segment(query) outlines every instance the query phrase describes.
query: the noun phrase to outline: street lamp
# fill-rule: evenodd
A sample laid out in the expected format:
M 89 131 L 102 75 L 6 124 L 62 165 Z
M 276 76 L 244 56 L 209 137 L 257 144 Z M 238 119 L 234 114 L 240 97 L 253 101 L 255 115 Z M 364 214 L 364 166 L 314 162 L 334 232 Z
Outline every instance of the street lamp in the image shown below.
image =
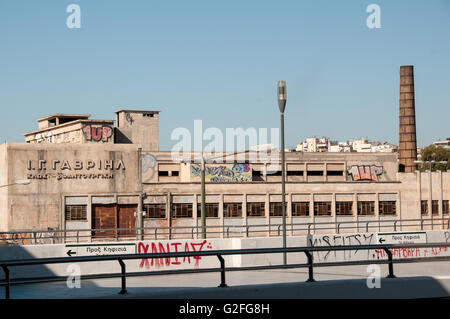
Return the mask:
M 205 196 L 206 198 L 205 183 L 205 178 L 206 172 L 205 174 L 206 169 L 205 160 L 211 160 L 223 157 L 225 156 L 224 154 L 217 156 L 205 158 L 202 151 L 201 158 L 201 213 L 202 235 L 202 239 L 206 239 L 206 203 Z
M 430 213 L 431 218 L 433 214 L 432 213 L 432 164 L 437 163 L 443 164 L 447 164 L 447 161 L 436 161 L 434 160 L 428 161 L 417 160 L 413 162 L 416 164 L 422 164 L 426 163 L 429 164 L 429 198 L 428 209 Z
M 283 81 L 278 81 L 278 104 L 280 112 L 281 120 L 281 148 L 282 152 L 281 155 L 282 159 L 281 163 L 282 167 L 282 209 L 283 239 L 283 248 L 286 249 L 286 219 L 285 196 L 285 156 L 284 133 L 284 113 L 286 104 L 287 96 L 286 82 L 282 80 Z M 287 263 L 287 257 L 286 252 L 283 252 L 283 264 L 286 265 Z
M 31 180 L 27 179 L 23 179 L 25 180 L 17 180 L 14 182 L 9 184 L 3 185 L 0 186 L 0 188 L 3 187 L 5 187 L 15 185 L 27 185 L 31 183 Z

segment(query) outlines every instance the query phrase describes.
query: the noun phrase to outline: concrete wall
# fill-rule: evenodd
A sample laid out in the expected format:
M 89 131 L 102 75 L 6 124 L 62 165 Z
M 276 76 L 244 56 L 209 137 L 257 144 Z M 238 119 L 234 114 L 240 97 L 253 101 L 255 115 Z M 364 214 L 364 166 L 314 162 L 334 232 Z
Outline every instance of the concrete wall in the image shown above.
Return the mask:
M 7 181 L 23 180 L 27 178 L 32 180 L 29 185 L 15 185 L 7 188 L 8 196 L 6 202 L 7 208 L 0 212 L 1 220 L 9 220 L 4 224 L 9 226 L 4 230 L 21 230 L 44 229 L 48 227 L 60 229 L 64 228 L 64 196 L 86 196 L 103 195 L 114 196 L 131 193 L 138 194 L 140 189 L 139 178 L 139 160 L 136 146 L 100 145 L 94 148 L 84 145 L 68 145 L 63 148 L 56 145 L 44 145 L 8 144 L 3 147 L 2 156 L 6 157 L 8 163 L 1 166 L 3 170 L 7 166 Z M 88 165 L 96 165 L 89 169 Z M 112 164 L 110 168 L 107 163 Z
M 282 237 L 275 238 L 235 238 L 223 239 L 159 240 L 118 242 L 88 243 L 84 244 L 12 246 L 0 247 L 0 260 L 16 260 L 36 258 L 59 257 L 68 257 L 67 252 L 71 251 L 76 256 L 85 256 L 138 253 L 183 252 L 217 250 L 267 248 L 282 247 Z M 359 245 L 376 244 L 380 237 L 386 233 L 356 233 L 342 235 L 330 234 L 287 237 L 287 247 L 325 246 L 342 245 Z M 201 268 L 213 268 L 221 266 L 216 256 L 197 258 L 176 258 L 153 260 L 130 260 L 126 262 L 128 272 Z M 326 251 L 313 253 L 314 261 L 320 262 L 367 260 L 387 259 L 386 254 L 382 251 L 370 250 Z M 282 264 L 283 254 L 253 254 L 251 255 L 234 255 L 225 257 L 226 267 L 238 267 Z M 56 264 L 54 265 L 19 267 L 12 267 L 11 272 L 13 277 L 53 276 L 51 275 L 66 276 L 68 264 Z M 450 249 L 442 247 L 435 248 L 405 249 L 393 249 L 394 258 L 430 257 L 435 256 L 450 256 Z M 117 273 L 121 271 L 117 261 L 110 262 L 95 262 L 79 263 L 82 274 L 107 273 Z M 425 231 L 420 235 L 427 243 L 440 242 L 450 242 L 450 231 Z M 306 263 L 307 260 L 304 253 L 289 253 L 287 257 L 288 264 Z

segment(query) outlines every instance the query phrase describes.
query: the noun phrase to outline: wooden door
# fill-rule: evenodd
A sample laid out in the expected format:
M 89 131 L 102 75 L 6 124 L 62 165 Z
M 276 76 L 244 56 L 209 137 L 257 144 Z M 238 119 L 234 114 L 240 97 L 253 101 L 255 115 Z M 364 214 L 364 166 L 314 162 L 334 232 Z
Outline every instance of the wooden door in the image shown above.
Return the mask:
M 137 205 L 130 204 L 132 205 L 119 205 L 118 208 L 118 228 L 132 228 L 134 229 L 126 230 L 119 230 L 119 235 L 122 236 L 135 236 L 136 232 L 134 228 L 136 227 L 136 218 L 135 213 L 137 210 Z
M 117 234 L 115 230 L 117 227 L 117 209 L 116 205 L 92 205 L 92 228 L 97 229 L 110 229 L 103 231 L 94 231 L 92 236 L 103 237 L 113 237 Z

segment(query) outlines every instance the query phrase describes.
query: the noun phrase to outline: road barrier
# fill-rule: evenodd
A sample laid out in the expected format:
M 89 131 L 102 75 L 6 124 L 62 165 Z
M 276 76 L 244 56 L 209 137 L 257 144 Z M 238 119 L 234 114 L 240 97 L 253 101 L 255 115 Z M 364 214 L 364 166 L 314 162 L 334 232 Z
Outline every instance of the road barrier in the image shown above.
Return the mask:
M 4 270 L 5 278 L 0 284 L 5 286 L 5 299 L 10 299 L 11 285 L 15 284 L 38 283 L 56 281 L 66 281 L 68 277 L 54 277 L 23 279 L 10 279 L 10 268 L 18 266 L 43 265 L 66 263 L 101 261 L 117 261 L 121 268 L 121 273 L 115 274 L 100 274 L 80 276 L 80 279 L 95 279 L 121 277 L 121 287 L 120 294 L 127 294 L 126 278 L 132 276 L 160 275 L 213 272 L 220 272 L 220 283 L 219 287 L 226 288 L 226 271 L 241 271 L 298 268 L 308 268 L 308 277 L 307 282 L 314 282 L 314 267 L 349 266 L 361 265 L 388 264 L 388 278 L 395 278 L 394 271 L 394 263 L 434 262 L 441 261 L 450 261 L 450 256 L 445 256 L 421 258 L 393 259 L 392 249 L 415 248 L 449 247 L 450 243 L 429 243 L 427 244 L 406 244 L 372 245 L 332 246 L 300 247 L 219 250 L 192 252 L 155 253 L 143 254 L 113 255 L 74 257 L 46 258 L 19 260 L 0 261 L 0 267 Z M 216 256 L 220 263 L 220 268 L 184 269 L 160 271 L 127 273 L 124 260 L 147 259 L 182 257 L 199 257 L 202 256 Z M 309 261 L 305 264 L 295 264 L 237 267 L 225 267 L 223 256 L 234 255 L 265 254 L 272 254 L 275 253 L 304 253 Z M 388 259 L 335 262 L 327 262 L 313 263 L 313 252 L 326 251 L 371 250 L 383 249 L 386 253 Z

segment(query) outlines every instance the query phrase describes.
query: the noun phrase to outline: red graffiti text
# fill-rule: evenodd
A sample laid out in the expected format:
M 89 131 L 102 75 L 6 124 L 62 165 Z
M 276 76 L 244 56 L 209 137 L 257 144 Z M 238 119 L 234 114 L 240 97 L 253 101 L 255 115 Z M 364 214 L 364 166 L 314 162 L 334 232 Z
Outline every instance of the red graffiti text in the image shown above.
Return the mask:
M 211 249 L 212 245 L 205 240 L 200 242 L 173 242 L 169 243 L 153 242 L 149 244 L 141 242 L 138 243 L 138 254 L 155 253 L 183 252 L 189 252 L 202 251 L 206 244 L 206 248 Z M 150 260 L 147 258 L 142 259 L 139 266 L 140 268 L 161 267 L 174 265 L 189 264 L 191 263 L 191 258 L 195 261 L 195 267 L 199 267 L 199 261 L 203 258 L 200 256 L 196 256 L 192 257 L 185 257 L 180 258 L 176 257 L 172 258 L 151 258 Z

